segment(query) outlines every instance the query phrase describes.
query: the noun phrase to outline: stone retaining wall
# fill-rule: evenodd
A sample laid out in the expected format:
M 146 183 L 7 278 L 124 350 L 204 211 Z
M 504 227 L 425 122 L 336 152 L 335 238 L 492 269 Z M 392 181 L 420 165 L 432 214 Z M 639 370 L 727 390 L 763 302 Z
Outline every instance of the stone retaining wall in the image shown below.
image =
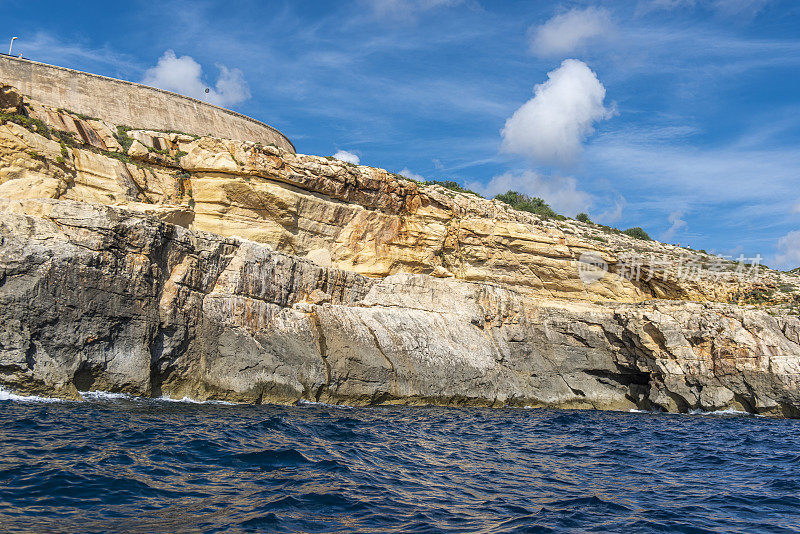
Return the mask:
M 209 135 L 217 137 L 273 144 L 294 154 L 295 148 L 287 137 L 273 127 L 241 114 L 188 97 L 144 85 L 4 55 L 0 55 L 0 82 L 14 86 L 24 94 L 44 104 L 99 118 L 109 122 L 142 129 L 161 130 L 175 130 L 197 135 Z

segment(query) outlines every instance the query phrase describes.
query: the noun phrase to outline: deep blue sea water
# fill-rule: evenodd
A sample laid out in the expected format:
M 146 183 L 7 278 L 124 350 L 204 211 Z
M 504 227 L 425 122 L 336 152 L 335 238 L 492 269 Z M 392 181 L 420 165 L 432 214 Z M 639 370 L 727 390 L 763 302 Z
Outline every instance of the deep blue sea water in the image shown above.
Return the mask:
M 666 532 L 795 532 L 800 530 L 800 421 L 725 415 L 681 415 L 550 410 L 397 407 L 341 408 L 322 405 L 280 406 L 244 406 L 101 397 L 81 402 L 39 402 L 0 399 L 0 531 L 23 532 L 533 532 L 567 531 Z

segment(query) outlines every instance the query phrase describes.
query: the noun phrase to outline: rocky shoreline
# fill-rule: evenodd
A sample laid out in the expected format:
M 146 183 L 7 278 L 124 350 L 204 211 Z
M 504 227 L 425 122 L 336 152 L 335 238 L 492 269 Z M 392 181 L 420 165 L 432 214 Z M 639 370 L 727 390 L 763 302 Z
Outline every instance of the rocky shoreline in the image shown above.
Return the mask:
M 19 393 L 75 398 L 91 390 L 254 403 L 294 403 L 302 400 L 361 405 L 382 403 L 665 410 L 673 412 L 730 409 L 787 417 L 800 417 L 800 319 L 791 310 L 800 277 L 763 268 L 745 280 L 730 265 L 720 273 L 709 254 L 636 239 L 576 221 L 545 220 L 495 201 L 409 181 L 391 173 L 243 142 L 166 133 L 129 131 L 18 99 L 0 126 L 0 385 Z M 610 272 L 589 284 L 580 279 L 579 256 L 589 253 L 602 257 Z M 623 275 L 625 254 L 635 254 L 648 277 L 632 279 Z M 52 130 L 39 132 L 38 123 L 17 124 L 13 114 L 33 118 Z M 700 266 L 691 278 L 680 275 L 686 258 Z

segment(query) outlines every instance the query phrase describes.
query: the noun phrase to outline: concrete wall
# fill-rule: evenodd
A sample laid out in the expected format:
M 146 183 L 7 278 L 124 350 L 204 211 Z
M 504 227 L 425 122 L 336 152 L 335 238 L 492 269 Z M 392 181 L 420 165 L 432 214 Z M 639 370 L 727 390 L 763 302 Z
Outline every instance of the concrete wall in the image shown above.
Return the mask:
M 134 83 L 17 58 L 0 54 L 0 82 L 14 86 L 24 94 L 46 105 L 66 109 L 102 119 L 110 123 L 144 129 L 163 130 L 175 130 L 198 135 L 206 135 L 275 145 L 295 153 L 295 148 L 285 135 L 270 126 L 244 115 L 185 96 Z

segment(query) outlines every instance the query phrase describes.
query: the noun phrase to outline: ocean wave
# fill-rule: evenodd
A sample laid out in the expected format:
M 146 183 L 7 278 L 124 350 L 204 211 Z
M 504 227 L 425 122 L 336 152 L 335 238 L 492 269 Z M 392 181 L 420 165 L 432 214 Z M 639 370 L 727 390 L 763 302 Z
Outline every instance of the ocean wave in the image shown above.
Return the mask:
M 691 415 L 708 415 L 737 416 L 762 417 L 761 415 L 755 414 L 745 411 L 738 410 L 731 408 L 727 408 L 727 409 L 708 411 L 700 409 L 689 410 L 686 414 Z M 659 411 L 655 410 L 631 409 L 627 413 L 648 414 L 670 416 L 681 415 L 680 413 Z
M 116 393 L 101 391 L 87 391 L 85 392 L 80 392 L 81 397 L 85 400 L 96 401 L 123 400 L 134 400 L 138 397 L 124 393 Z
M 353 406 L 332 404 L 321 402 L 305 400 L 306 399 L 300 399 L 297 403 L 298 406 L 306 405 L 311 406 L 320 406 L 341 409 L 353 409 L 358 408 Z
M 62 399 L 49 397 L 21 395 L 15 394 L 6 390 L 0 385 L 0 401 L 36 402 L 41 403 L 57 403 L 66 402 Z
M 750 416 L 748 417 L 759 416 L 750 412 L 739 410 L 732 408 L 725 409 L 711 411 L 707 411 L 700 409 L 690 410 L 689 413 L 691 415 L 705 415 L 744 416 Z
M 183 531 L 250 532 L 256 530 L 378 532 L 432 532 L 609 531 L 786 531 L 800 523 L 797 472 L 800 444 L 800 421 L 658 414 L 638 417 L 616 413 L 573 410 L 393 409 L 327 407 L 258 405 L 237 409 L 192 406 L 181 399 L 149 399 L 117 393 L 91 392 L 84 401 L 54 405 L 30 405 L 19 402 L 0 403 L 0 522 L 6 531 Z
M 155 398 L 147 399 L 156 401 L 178 403 L 196 404 L 217 405 L 224 405 L 235 406 L 240 403 L 218 400 L 199 400 L 188 397 L 185 396 L 179 399 L 169 397 L 165 396 Z
M 137 396 L 125 393 L 119 393 L 100 391 L 88 391 L 79 393 L 83 399 L 89 401 L 117 401 L 122 400 L 136 402 L 157 402 L 174 403 L 197 404 L 231 405 L 235 405 L 238 403 L 216 400 L 199 400 L 188 397 L 177 399 L 166 396 L 156 397 L 147 397 Z

